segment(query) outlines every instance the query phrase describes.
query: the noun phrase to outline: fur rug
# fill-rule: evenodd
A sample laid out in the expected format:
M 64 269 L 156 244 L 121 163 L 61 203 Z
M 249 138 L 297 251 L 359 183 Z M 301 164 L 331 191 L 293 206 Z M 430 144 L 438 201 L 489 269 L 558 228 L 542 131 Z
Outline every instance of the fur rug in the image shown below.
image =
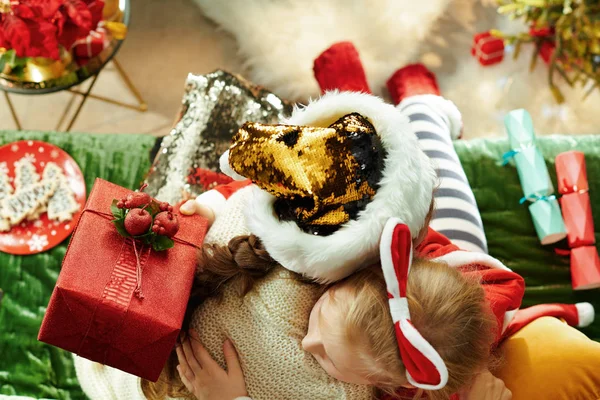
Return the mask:
M 564 104 L 556 104 L 547 84 L 547 67 L 540 58 L 534 73 L 529 73 L 532 47 L 524 46 L 519 59 L 513 60 L 509 49 L 502 64 L 482 67 L 470 54 L 473 34 L 494 28 L 508 32 L 523 31 L 523 25 L 498 15 L 487 0 L 277 0 L 194 0 L 207 16 L 236 38 L 249 78 L 286 98 L 303 102 L 320 94 L 312 70 L 313 60 L 333 43 L 344 40 L 352 41 L 358 50 L 372 91 L 388 99 L 385 82 L 396 69 L 410 62 L 422 62 L 437 75 L 442 94 L 456 103 L 463 115 L 464 138 L 504 136 L 503 118 L 507 111 L 517 108 L 526 108 L 532 115 L 537 135 L 558 133 L 567 134 L 599 133 L 600 127 L 600 90 L 596 90 L 583 102 L 584 88 L 570 89 L 560 78 L 556 80 L 566 99 Z
M 195 0 L 206 16 L 219 24 L 222 28 L 235 36 L 251 80 L 273 90 L 279 95 L 288 99 L 302 101 L 319 95 L 319 88 L 313 76 L 312 65 L 315 58 L 333 43 L 341 41 L 352 41 L 360 53 L 372 91 L 377 93 L 385 87 L 385 82 L 396 69 L 413 59 L 417 54 L 420 42 L 429 32 L 432 24 L 444 11 L 450 0 L 264 0 Z

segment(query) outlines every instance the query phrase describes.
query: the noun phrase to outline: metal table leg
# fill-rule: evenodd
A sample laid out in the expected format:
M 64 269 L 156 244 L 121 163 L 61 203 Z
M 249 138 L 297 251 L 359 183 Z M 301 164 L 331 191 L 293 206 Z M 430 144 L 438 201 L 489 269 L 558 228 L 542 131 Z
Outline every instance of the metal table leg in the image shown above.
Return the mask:
M 22 127 L 19 120 L 11 100 L 10 99 L 8 92 L 4 91 L 4 95 L 7 103 L 9 107 L 13 120 L 18 130 L 22 130 Z

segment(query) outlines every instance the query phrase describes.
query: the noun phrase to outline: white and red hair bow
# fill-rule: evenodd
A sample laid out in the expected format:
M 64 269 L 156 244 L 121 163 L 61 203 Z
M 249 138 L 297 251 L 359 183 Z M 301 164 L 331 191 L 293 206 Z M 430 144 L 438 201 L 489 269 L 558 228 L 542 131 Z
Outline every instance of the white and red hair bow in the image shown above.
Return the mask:
M 387 222 L 383 231 L 380 243 L 380 251 L 381 263 L 387 288 L 391 315 L 394 323 L 396 336 L 402 361 L 406 369 L 406 375 L 409 383 L 418 388 L 429 390 L 435 390 L 443 388 L 448 380 L 448 371 L 443 360 L 436 350 L 422 336 L 412 324 L 406 294 L 407 282 L 413 254 L 412 238 L 408 226 L 398 219 L 390 218 Z

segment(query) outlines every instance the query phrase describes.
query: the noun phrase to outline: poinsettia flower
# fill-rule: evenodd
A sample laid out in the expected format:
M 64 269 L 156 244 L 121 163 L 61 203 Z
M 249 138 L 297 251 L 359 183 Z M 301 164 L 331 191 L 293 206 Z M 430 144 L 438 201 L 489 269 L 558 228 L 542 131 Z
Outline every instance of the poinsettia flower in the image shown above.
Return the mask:
M 63 3 L 63 0 L 20 0 L 17 4 L 13 4 L 11 8 L 14 14 L 22 18 L 30 19 L 41 18 L 47 20 L 49 20 L 53 18 Z
M 56 60 L 60 60 L 59 45 L 56 35 L 57 28 L 50 22 L 43 20 L 25 20 L 31 36 L 31 45 L 26 56 L 31 57 L 46 57 Z
M 6 47 L 9 48 L 14 49 L 18 57 L 27 57 L 27 52 L 31 43 L 31 35 L 27 26 L 24 20 L 12 14 L 4 14 L 2 28 L 4 32 L 4 39 L 6 43 Z
M 69 17 L 73 24 L 84 30 L 88 32 L 92 29 L 92 16 L 90 11 L 87 5 L 81 0 L 64 0 L 65 8 Z

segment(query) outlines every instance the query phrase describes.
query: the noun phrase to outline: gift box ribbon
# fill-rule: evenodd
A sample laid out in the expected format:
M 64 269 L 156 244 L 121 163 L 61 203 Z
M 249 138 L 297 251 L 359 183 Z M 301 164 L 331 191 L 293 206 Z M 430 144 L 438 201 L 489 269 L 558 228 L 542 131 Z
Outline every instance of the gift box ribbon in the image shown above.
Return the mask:
M 532 194 L 532 195 L 522 197 L 519 202 L 519 204 L 523 204 L 529 200 L 540 201 L 538 200 L 545 201 L 552 201 L 557 199 L 556 195 L 542 196 L 536 194 Z
M 503 39 L 493 36 L 489 36 L 487 37 L 483 37 L 478 40 L 473 47 L 475 53 L 474 55 L 479 59 L 486 60 L 490 60 L 498 57 L 503 55 L 506 49 L 503 48 L 495 52 L 487 54 L 483 50 L 483 46 L 488 43 L 500 40 L 500 41 Z

